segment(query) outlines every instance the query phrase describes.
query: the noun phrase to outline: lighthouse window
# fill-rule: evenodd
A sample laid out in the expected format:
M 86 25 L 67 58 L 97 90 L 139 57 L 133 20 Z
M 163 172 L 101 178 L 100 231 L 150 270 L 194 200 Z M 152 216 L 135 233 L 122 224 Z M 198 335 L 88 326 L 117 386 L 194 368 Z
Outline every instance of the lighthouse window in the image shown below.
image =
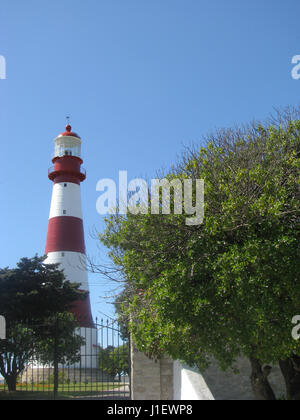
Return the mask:
M 55 157 L 66 156 L 75 156 L 80 157 L 81 151 L 81 141 L 80 139 L 72 138 L 72 139 L 65 137 L 60 137 L 55 140 L 55 151 L 54 155 Z
M 63 251 L 61 255 L 63 258 L 65 255 L 65 253 Z
M 63 214 L 65 215 L 66 214 L 66 210 L 63 210 Z
M 64 187 L 67 187 L 67 184 L 65 182 Z

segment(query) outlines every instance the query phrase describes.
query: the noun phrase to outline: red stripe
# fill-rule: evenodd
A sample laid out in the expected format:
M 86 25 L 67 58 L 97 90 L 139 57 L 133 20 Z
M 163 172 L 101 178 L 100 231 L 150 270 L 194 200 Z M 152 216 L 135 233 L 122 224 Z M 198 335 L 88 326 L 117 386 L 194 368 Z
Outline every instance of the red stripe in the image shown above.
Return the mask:
M 85 300 L 79 300 L 75 302 L 72 304 L 71 313 L 73 313 L 80 325 L 80 327 L 89 328 L 93 328 L 95 327 L 92 316 L 91 311 L 90 299 L 89 294 Z
M 85 254 L 84 232 L 82 219 L 74 217 L 68 216 L 61 216 L 49 219 L 48 231 L 46 244 L 45 255 L 51 252 L 66 251 L 77 252 Z
M 49 179 L 55 183 L 66 182 L 70 182 L 78 184 L 86 179 L 86 175 L 85 171 L 81 169 L 81 164 L 84 162 L 79 157 L 71 156 L 65 156 L 61 157 L 55 157 L 53 160 L 54 166 L 49 169 Z
M 69 174 L 63 174 L 59 175 L 55 175 L 55 177 L 53 180 L 54 183 L 56 184 L 65 182 L 72 183 L 79 185 L 81 181 L 80 181 L 78 176 L 73 175 Z M 49 177 L 51 180 L 53 179 Z

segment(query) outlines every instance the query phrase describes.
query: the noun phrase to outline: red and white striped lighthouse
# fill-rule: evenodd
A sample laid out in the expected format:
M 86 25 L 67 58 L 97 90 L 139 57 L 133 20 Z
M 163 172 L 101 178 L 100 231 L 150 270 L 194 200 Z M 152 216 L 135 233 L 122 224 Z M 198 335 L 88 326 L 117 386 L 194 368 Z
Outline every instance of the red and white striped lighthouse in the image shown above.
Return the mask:
M 81 146 L 82 140 L 77 134 L 71 131 L 71 125 L 66 125 L 66 131 L 54 139 L 55 147 L 54 156 L 52 161 L 54 166 L 49 169 L 49 179 L 54 182 L 49 220 L 47 239 L 45 252 L 47 256 L 46 263 L 59 263 L 61 269 L 63 269 L 67 280 L 76 283 L 80 283 L 82 291 L 89 291 L 86 263 L 84 235 L 82 212 L 80 184 L 86 179 L 86 173 L 81 167 L 83 162 L 81 158 Z M 92 328 L 94 326 L 92 318 L 89 297 L 83 301 L 78 301 L 74 306 L 74 313 L 79 322 L 81 327 Z
M 71 282 L 81 284 L 80 289 L 83 291 L 89 291 L 88 279 L 88 275 L 86 267 L 86 259 L 81 198 L 80 184 L 86 179 L 86 172 L 81 166 L 83 162 L 81 158 L 81 148 L 82 140 L 76 133 L 72 132 L 72 127 L 68 124 L 65 131 L 54 139 L 54 156 L 52 160 L 54 166 L 50 167 L 48 175 L 50 180 L 54 182 L 52 196 L 45 253 L 47 255 L 46 264 L 60 264 L 59 268 L 64 270 L 65 278 Z M 96 332 L 91 312 L 90 300 L 89 295 L 85 300 L 76 302 L 72 310 L 78 321 L 80 326 L 81 335 L 86 339 L 86 343 L 84 352 L 93 353 L 93 348 L 96 344 Z M 86 358 L 83 358 L 85 366 L 87 364 L 92 367 Z

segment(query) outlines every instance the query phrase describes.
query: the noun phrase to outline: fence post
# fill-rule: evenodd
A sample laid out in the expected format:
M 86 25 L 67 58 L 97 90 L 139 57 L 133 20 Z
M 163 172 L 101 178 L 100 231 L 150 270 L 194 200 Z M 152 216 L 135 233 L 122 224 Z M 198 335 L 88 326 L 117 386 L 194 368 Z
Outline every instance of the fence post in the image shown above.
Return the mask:
M 59 374 L 58 367 L 58 325 L 59 327 L 58 321 L 58 317 L 56 317 L 55 325 L 54 340 L 54 356 L 53 360 L 54 370 L 54 400 L 58 399 L 57 398 L 58 392 L 58 378 Z

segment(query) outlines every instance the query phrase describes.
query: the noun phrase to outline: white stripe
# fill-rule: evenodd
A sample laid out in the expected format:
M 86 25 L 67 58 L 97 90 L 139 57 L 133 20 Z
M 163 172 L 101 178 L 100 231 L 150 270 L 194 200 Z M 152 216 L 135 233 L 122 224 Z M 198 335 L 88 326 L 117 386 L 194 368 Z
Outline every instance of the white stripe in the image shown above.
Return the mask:
M 89 291 L 88 278 L 86 263 L 86 256 L 80 253 L 67 251 L 61 251 L 57 252 L 52 252 L 48 253 L 45 264 L 60 264 L 59 269 L 64 271 L 66 279 L 72 283 L 81 283 L 80 289 L 82 290 Z
M 54 184 L 53 189 L 51 205 L 49 218 L 57 217 L 62 216 L 70 216 L 80 218 L 82 219 L 81 193 L 79 185 L 73 183 L 68 182 L 64 183 L 60 183 Z
M 99 350 L 97 344 L 97 329 L 85 328 L 81 328 L 76 331 L 85 339 L 85 345 L 81 347 L 81 352 L 80 350 L 81 358 L 81 362 L 76 363 L 71 367 L 84 369 L 85 368 L 91 368 L 95 369 L 99 367 Z

